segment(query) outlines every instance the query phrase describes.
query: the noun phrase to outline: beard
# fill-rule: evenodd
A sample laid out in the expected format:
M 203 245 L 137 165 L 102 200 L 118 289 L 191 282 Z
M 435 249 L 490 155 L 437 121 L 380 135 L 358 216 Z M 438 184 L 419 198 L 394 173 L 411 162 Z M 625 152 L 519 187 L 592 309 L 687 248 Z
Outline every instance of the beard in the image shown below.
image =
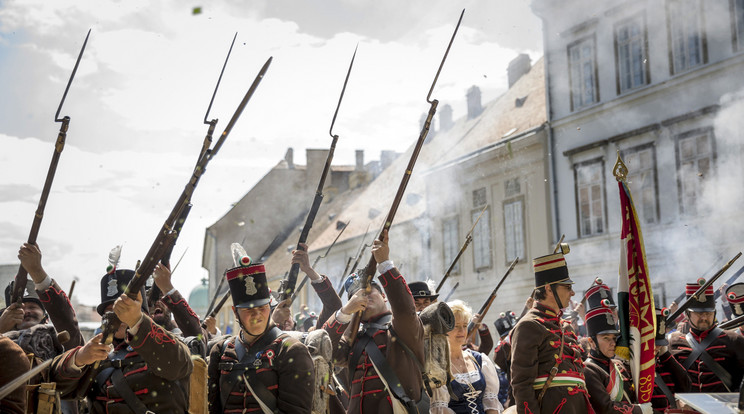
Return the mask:
M 152 319 L 155 323 L 169 330 L 172 322 L 172 312 L 168 309 L 164 307 L 156 306 L 153 312 Z

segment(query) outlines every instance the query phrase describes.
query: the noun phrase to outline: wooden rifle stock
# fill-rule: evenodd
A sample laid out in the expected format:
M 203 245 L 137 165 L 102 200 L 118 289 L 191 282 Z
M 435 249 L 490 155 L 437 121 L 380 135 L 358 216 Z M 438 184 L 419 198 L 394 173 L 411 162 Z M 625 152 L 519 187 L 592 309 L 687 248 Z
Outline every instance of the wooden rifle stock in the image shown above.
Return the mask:
M 496 297 L 498 291 L 506 279 L 512 271 L 518 262 L 519 258 L 517 256 L 513 261 L 493 291 L 481 307 L 478 313 L 479 317 L 476 323 L 469 322 L 467 332 L 466 343 L 473 340 L 477 330 L 477 326 L 481 323 Z
M 230 294 L 229 288 L 223 295 L 219 302 L 217 304 L 211 312 L 208 312 L 204 319 L 205 320 L 201 325 L 202 328 L 206 328 L 206 320 L 209 316 L 210 317 L 214 318 L 219 312 L 231 295 L 230 296 Z
M 177 220 L 190 203 L 191 197 L 199 181 L 209 162 L 219 151 L 266 72 L 273 58 L 269 58 L 257 75 L 214 147 L 202 152 L 192 175 L 167 219 L 159 230 L 151 247 L 123 293 L 135 300 L 137 295 L 156 266 L 174 241 L 176 235 L 174 229 Z M 115 313 L 107 312 L 104 319 L 103 333 L 104 343 L 109 345 L 113 340 L 113 335 L 119 328 L 121 322 Z M 209 124 L 209 129 L 206 140 L 211 141 L 211 137 L 217 122 L 214 118 Z
M 324 196 L 322 192 L 324 187 L 325 181 L 329 172 L 335 149 L 339 136 L 333 134 L 333 127 L 344 95 L 356 54 L 356 48 L 350 63 L 343 86 L 333 118 L 329 133 L 332 138 L 332 142 L 330 148 L 311 207 L 304 225 L 298 242 L 296 246 L 297 249 L 304 249 L 300 245 L 306 243 L 308 235 Z M 280 293 L 280 300 L 284 300 L 293 296 L 299 271 L 299 264 L 296 263 L 291 266 L 287 279 Z
M 60 157 L 65 145 L 67 132 L 69 127 L 70 117 L 66 116 L 60 119 L 59 114 L 66 98 L 68 92 L 77 70 L 85 49 L 91 30 L 89 29 L 61 100 L 55 115 L 55 122 L 61 122 L 60 128 L 56 142 L 55 147 L 42 191 L 36 210 L 27 242 L 29 244 L 35 244 L 39 232 L 45 209 Z M 22 265 L 20 265 L 14 280 L 13 290 L 11 294 L 11 303 L 15 302 L 20 304 L 26 288 L 28 272 Z
M 170 259 L 178 237 L 181 233 L 182 228 L 187 218 L 193 204 L 188 203 L 184 208 L 176 222 L 174 229 L 175 234 L 173 238 L 173 241 L 165 252 L 160 261 L 161 263 L 171 270 L 171 274 L 174 269 L 171 268 Z M 150 289 L 147 299 L 148 308 L 151 309 L 155 306 L 156 302 L 160 299 L 163 293 L 154 281 Z
M 463 9 L 456 27 L 454 31 L 434 79 L 427 96 L 427 102 L 431 105 L 418 139 L 412 151 L 411 157 L 405 171 L 389 212 L 384 223 L 382 230 L 378 236 L 378 240 L 382 240 L 385 234 L 389 229 L 399 206 L 415 165 L 417 159 L 426 138 L 429 132 L 432 120 L 436 112 L 439 101 L 435 99 L 431 100 L 431 95 L 438 79 L 440 73 L 461 23 L 465 10 Z M 368 294 L 371 290 L 371 282 L 376 270 L 377 263 L 373 253 L 368 263 L 360 277 L 362 278 L 362 287 Z M 354 342 L 358 333 L 359 326 L 363 312 L 357 312 L 353 316 L 349 326 L 344 334 L 350 344 Z
M 705 294 L 705 290 L 710 286 L 721 276 L 725 273 L 728 268 L 743 254 L 740 252 L 722 267 L 719 271 L 703 284 L 698 289 L 690 298 L 690 299 L 698 297 Z M 667 325 L 671 325 L 677 318 L 691 306 L 692 302 L 688 299 L 666 318 Z
M 719 328 L 724 329 L 724 330 L 733 329 L 744 324 L 744 315 L 741 315 L 737 317 L 728 321 L 724 322 L 719 325 Z

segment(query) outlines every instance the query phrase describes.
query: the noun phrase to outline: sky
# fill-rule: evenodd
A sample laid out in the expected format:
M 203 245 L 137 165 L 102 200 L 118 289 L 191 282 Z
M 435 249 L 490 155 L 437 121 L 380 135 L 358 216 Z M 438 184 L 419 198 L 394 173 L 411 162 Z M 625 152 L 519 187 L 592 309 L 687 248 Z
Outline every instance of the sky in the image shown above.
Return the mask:
M 221 133 L 262 65 L 272 56 L 272 65 L 219 153 L 212 159 L 192 198 L 193 208 L 174 250 L 172 262 L 185 257 L 173 277 L 174 285 L 186 296 L 207 272 L 200 267 L 205 228 L 218 220 L 293 146 L 296 164 L 304 164 L 304 148 L 327 148 L 330 144 L 329 128 L 351 57 L 357 46 L 357 55 L 333 132 L 340 136 L 333 164 L 353 164 L 355 150 L 364 149 L 366 160 L 378 159 L 381 150 L 403 151 L 418 138 L 420 117 L 430 108 L 425 99 L 462 9 L 466 12 L 432 97 L 453 107 L 453 119 L 466 115 L 465 92 L 473 85 L 480 87 L 484 104 L 507 89 L 506 67 L 520 53 L 528 53 L 534 63 L 542 54 L 541 21 L 531 13 L 528 0 L 400 1 L 331 0 L 320 2 L 281 0 L 251 1 L 221 1 L 0 0 L 0 222 L 0 264 L 18 264 L 17 249 L 27 240 L 60 126 L 53 118 L 88 29 L 92 33 L 60 115 L 71 117 L 66 143 L 59 162 L 38 239 L 46 271 L 66 289 L 76 277 L 75 297 L 83 304 L 94 305 L 100 302 L 99 282 L 108 264 L 108 252 L 117 245 L 124 245 L 119 268 L 132 268 L 145 254 L 190 177 L 207 129 L 202 122 L 233 36 L 237 38 L 208 119 L 219 118 L 214 137 Z

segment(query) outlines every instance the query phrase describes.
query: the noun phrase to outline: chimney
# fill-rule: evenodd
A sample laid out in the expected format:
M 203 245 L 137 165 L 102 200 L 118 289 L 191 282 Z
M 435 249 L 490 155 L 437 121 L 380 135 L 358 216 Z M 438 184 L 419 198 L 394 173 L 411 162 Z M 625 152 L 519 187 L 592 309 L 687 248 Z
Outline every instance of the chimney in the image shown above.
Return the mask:
M 286 152 L 284 158 L 287 163 L 288 167 L 288 169 L 294 169 L 293 154 L 293 148 L 289 147 Z
M 389 150 L 383 150 L 382 152 L 381 150 L 380 161 L 380 170 L 382 171 L 389 167 L 395 159 L 397 154 L 396 155 L 395 151 Z
M 473 119 L 480 115 L 483 109 L 481 105 L 481 94 L 480 89 L 476 86 L 472 86 L 467 92 L 467 98 L 468 114 L 467 119 Z
M 452 108 L 449 104 L 445 104 L 439 112 L 439 126 L 441 131 L 446 131 L 450 129 L 453 125 L 452 115 L 453 113 Z
M 356 150 L 355 154 L 356 156 L 356 160 L 355 171 L 364 171 L 364 150 Z
M 531 64 L 529 55 L 523 53 L 520 54 L 509 63 L 507 71 L 508 73 L 508 87 L 510 88 L 524 75 L 528 73 L 531 69 Z

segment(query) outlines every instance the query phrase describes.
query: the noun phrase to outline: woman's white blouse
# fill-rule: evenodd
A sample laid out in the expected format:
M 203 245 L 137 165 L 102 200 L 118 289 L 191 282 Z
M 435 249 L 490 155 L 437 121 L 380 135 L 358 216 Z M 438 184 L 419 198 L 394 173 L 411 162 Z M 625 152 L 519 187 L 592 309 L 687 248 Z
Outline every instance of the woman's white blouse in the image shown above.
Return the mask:
M 499 385 L 499 379 L 494 364 L 487 355 L 481 354 L 482 365 L 481 370 L 486 382 L 486 387 L 483 394 L 483 405 L 485 410 L 496 410 L 501 413 L 504 408 L 498 399 Z M 450 396 L 447 387 L 443 386 L 434 390 L 430 406 L 432 414 L 450 414 L 455 412 L 448 407 Z M 464 384 L 471 383 L 478 381 L 481 377 L 477 369 L 466 373 L 455 374 L 455 380 L 460 383 Z M 468 351 L 463 351 L 463 357 L 469 359 Z

